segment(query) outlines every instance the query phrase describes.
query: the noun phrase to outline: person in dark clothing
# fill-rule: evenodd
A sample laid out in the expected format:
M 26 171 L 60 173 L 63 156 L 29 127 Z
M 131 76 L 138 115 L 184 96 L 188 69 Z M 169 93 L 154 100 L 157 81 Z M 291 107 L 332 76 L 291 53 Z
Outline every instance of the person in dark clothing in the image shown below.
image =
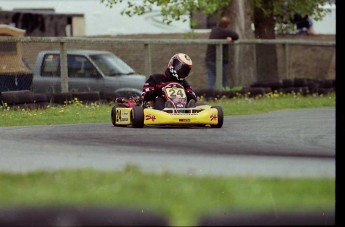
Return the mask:
M 222 17 L 218 23 L 218 26 L 214 27 L 210 32 L 209 39 L 226 39 L 228 43 L 230 43 L 235 40 L 239 40 L 239 34 L 234 31 L 228 29 L 230 22 L 227 17 Z M 207 71 L 208 78 L 207 85 L 208 88 L 214 88 L 215 83 L 216 79 L 216 45 L 208 45 L 205 58 L 205 63 Z M 223 45 L 223 51 L 222 84 L 223 88 L 229 87 L 228 80 L 228 68 L 229 56 L 228 45 Z
M 187 107 L 194 107 L 197 99 L 195 94 L 191 87 L 185 79 L 189 74 L 191 70 L 192 66 L 192 62 L 191 58 L 187 55 L 183 53 L 178 53 L 171 58 L 165 71 L 163 74 L 154 74 L 149 76 L 143 87 L 142 94 L 142 100 L 146 102 L 154 101 L 154 109 L 164 109 L 169 102 L 165 103 L 162 88 L 166 85 L 171 82 L 177 82 L 181 84 L 184 88 L 187 96 Z
M 311 17 L 307 15 L 303 16 L 299 13 L 295 13 L 293 17 L 292 22 L 295 24 L 298 31 L 298 34 L 303 34 L 314 35 L 315 33 L 315 32 L 313 28 L 313 21 Z

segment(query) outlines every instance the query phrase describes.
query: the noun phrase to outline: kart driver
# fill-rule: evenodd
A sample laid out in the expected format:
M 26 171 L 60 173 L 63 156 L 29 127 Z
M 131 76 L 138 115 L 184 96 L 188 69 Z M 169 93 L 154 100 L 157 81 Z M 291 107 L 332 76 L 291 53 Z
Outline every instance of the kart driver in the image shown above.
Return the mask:
M 189 74 L 191 70 L 192 66 L 192 62 L 191 58 L 187 55 L 183 53 L 178 53 L 171 58 L 165 71 L 163 74 L 154 74 L 149 77 L 145 83 L 143 87 L 142 94 L 142 99 L 146 102 L 154 101 L 154 108 L 161 110 L 166 107 L 170 107 L 169 102 L 165 103 L 165 98 L 164 100 L 162 88 L 170 82 L 177 82 L 181 84 L 184 88 L 187 96 L 187 108 L 195 107 L 196 96 L 191 87 L 185 79 Z

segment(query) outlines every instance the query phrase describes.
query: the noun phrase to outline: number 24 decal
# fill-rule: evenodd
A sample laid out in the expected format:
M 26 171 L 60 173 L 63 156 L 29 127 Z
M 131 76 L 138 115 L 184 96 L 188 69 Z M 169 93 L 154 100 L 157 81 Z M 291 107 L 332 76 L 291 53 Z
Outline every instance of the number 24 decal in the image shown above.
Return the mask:
M 183 89 L 178 88 L 178 89 L 169 88 L 168 90 L 167 88 L 167 91 L 170 97 L 171 96 L 179 96 L 183 98 L 185 93 L 184 93 Z

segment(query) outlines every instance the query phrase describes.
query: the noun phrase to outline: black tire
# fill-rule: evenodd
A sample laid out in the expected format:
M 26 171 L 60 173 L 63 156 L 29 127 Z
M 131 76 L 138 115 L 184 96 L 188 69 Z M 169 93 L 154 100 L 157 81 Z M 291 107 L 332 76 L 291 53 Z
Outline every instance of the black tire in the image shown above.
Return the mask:
M 282 82 L 282 83 L 283 86 L 281 87 L 285 88 L 294 87 L 294 79 L 283 79 Z
M 236 96 L 236 92 L 234 91 L 223 91 L 223 95 L 227 98 L 230 99 L 235 97 Z
M 116 207 L 112 208 L 92 206 L 88 207 L 82 206 L 83 207 L 69 206 L 61 207 L 57 206 L 53 207 L 47 207 L 1 208 L 0 211 L 0 226 L 29 226 L 28 223 L 32 226 L 57 226 L 63 221 L 64 226 L 169 226 L 169 219 L 161 214 L 161 213 L 150 211 L 149 207 L 145 208 L 145 213 L 140 209 L 129 209 L 121 207 Z
M 131 113 L 131 117 L 132 127 L 135 128 L 143 128 L 144 126 L 144 112 L 143 107 L 139 106 L 134 106 L 132 109 Z
M 258 223 L 263 226 L 267 226 L 273 224 L 277 226 L 287 225 L 292 226 L 307 226 L 305 225 L 319 226 L 323 225 L 325 226 L 334 224 L 335 216 L 334 212 L 321 213 L 320 211 L 316 212 L 268 212 L 234 213 L 226 213 L 225 211 L 217 214 L 208 214 L 203 216 L 199 218 L 196 226 L 250 226 L 254 223 Z
M 121 105 L 115 105 L 112 107 L 111 114 L 111 119 L 113 126 L 118 127 L 127 127 L 127 125 L 117 125 L 116 122 L 116 116 L 117 108 L 122 107 Z
M 113 126 L 117 127 L 115 126 L 117 126 L 116 123 L 116 106 L 115 104 L 112 108 L 111 113 L 111 119 Z
M 6 103 L 8 105 L 12 105 L 27 104 L 34 103 L 34 95 L 31 91 L 27 90 L 22 90 L 20 91 L 9 91 L 1 92 L 0 98 L 2 103 Z
M 48 103 L 49 101 L 46 93 L 34 93 L 34 102 L 37 103 Z
M 100 95 L 100 99 L 104 100 L 108 102 L 113 101 L 118 97 L 120 97 L 116 94 L 118 93 L 112 92 L 101 92 Z
M 294 81 L 294 87 L 304 87 L 308 85 L 307 79 L 303 78 L 295 78 Z
M 56 104 L 67 105 L 65 104 L 70 104 L 73 100 L 72 94 L 69 92 L 65 93 L 53 93 L 52 96 L 52 102 Z
M 92 91 L 88 92 L 72 92 L 72 98 L 83 102 L 90 103 L 95 102 L 99 102 L 100 100 L 100 93 L 97 91 Z
M 214 125 L 209 125 L 213 128 L 221 128 L 223 125 L 224 117 L 222 107 L 218 106 L 212 106 L 212 108 L 216 108 L 218 112 L 218 124 Z
M 49 101 L 46 93 L 34 93 L 34 101 L 35 107 L 40 108 L 46 108 L 49 104 L 50 101 Z
M 254 97 L 261 95 L 264 95 L 265 89 L 266 88 L 260 87 L 246 87 L 242 88 L 241 92 L 243 96 Z

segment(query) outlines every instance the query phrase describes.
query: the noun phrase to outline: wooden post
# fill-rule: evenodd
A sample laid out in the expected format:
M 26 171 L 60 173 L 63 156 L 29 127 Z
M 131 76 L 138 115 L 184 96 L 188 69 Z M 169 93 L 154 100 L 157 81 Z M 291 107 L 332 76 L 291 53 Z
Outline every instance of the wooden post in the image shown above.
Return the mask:
M 69 91 L 68 82 L 68 75 L 67 58 L 67 53 L 66 49 L 65 44 L 64 42 L 60 42 L 60 68 L 61 86 L 61 93 L 66 93 Z
M 146 43 L 144 45 L 146 51 L 145 52 L 145 72 L 147 76 L 150 76 L 152 73 L 152 66 L 151 53 L 151 49 L 150 44 Z
M 284 64 L 285 78 L 288 79 L 289 79 L 289 45 L 290 44 L 286 43 L 284 45 L 283 43 L 284 51 Z
M 223 50 L 222 45 L 224 44 L 217 44 L 216 47 L 216 79 L 215 88 L 218 89 L 222 89 L 222 85 L 223 77 L 222 78 L 223 72 Z

